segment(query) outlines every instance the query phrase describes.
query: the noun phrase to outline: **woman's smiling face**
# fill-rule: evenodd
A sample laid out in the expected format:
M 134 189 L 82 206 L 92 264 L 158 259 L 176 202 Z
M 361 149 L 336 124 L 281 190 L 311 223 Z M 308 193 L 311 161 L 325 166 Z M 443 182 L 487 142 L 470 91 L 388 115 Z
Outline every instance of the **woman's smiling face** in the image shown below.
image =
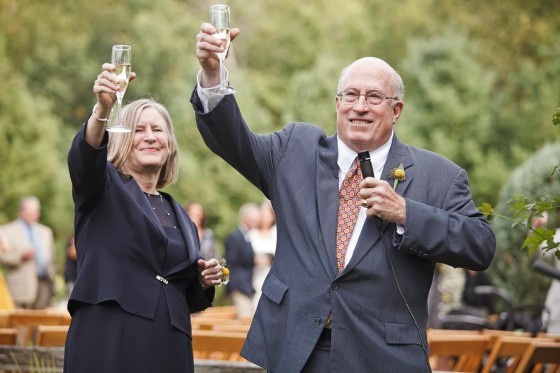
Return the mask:
M 128 170 L 140 174 L 149 169 L 151 173 L 156 169 L 161 170 L 169 155 L 169 142 L 165 120 L 156 109 L 148 107 L 142 110 L 138 123 L 135 130 L 133 144 L 126 163 Z

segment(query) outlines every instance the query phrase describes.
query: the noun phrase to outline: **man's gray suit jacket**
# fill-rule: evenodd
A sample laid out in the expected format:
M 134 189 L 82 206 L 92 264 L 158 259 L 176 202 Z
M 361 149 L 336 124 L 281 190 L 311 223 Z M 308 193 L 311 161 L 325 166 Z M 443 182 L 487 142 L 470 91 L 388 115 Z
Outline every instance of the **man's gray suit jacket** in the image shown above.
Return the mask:
M 495 237 L 488 223 L 472 201 L 466 171 L 440 155 L 403 144 L 395 136 L 381 178 L 388 181 L 390 170 L 403 163 L 407 179 L 397 185 L 396 191 L 406 199 L 407 221 L 403 235 L 397 235 L 395 223 L 381 222 L 376 218 L 367 218 L 350 262 L 341 274 L 336 273 L 335 246 L 339 189 L 336 135 L 328 137 L 321 128 L 310 124 L 292 123 L 272 134 L 260 135 L 251 132 L 242 117 L 234 96 L 226 96 L 210 113 L 204 113 L 195 89 L 191 98 L 195 110 L 198 128 L 207 146 L 234 167 L 271 200 L 276 214 L 278 239 L 275 260 L 262 288 L 262 295 L 241 356 L 273 372 L 299 372 L 311 354 L 331 312 L 333 316 L 331 346 L 331 372 L 413 372 L 426 371 L 426 344 L 427 300 L 436 262 L 442 262 L 452 266 L 484 271 L 491 262 L 495 248 Z M 395 277 L 407 303 L 400 296 Z

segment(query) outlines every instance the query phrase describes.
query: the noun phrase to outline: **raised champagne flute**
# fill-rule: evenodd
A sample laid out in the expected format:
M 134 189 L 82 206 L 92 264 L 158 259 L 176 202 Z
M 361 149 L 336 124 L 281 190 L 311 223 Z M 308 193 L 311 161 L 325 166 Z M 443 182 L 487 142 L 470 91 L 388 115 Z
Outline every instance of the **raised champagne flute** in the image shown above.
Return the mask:
M 127 45 L 114 45 L 112 48 L 112 55 L 111 62 L 116 68 L 114 72 L 119 81 L 119 89 L 116 94 L 117 98 L 117 109 L 116 116 L 112 122 L 107 127 L 107 131 L 114 132 L 129 132 L 132 130 L 124 125 L 121 120 L 121 113 L 122 101 L 129 82 L 129 77 L 131 70 L 131 47 Z
M 225 61 L 230 44 L 230 8 L 226 5 L 219 4 L 210 6 L 210 22 L 216 29 L 215 37 L 222 40 L 224 51 L 220 53 L 217 53 L 220 64 L 220 84 L 217 90 L 213 92 L 221 95 L 232 94 L 236 92 L 235 88 L 229 85 L 225 75 Z

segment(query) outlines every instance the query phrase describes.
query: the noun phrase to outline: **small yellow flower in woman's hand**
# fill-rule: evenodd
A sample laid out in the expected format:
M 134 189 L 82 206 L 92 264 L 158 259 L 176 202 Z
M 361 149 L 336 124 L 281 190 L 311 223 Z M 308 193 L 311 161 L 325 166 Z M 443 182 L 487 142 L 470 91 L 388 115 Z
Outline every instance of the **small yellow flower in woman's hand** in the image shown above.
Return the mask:
M 221 284 L 219 285 L 227 285 L 227 284 L 229 281 L 229 276 L 230 272 L 228 268 L 226 266 L 227 263 L 225 258 L 222 258 L 220 261 L 220 265 L 222 266 L 221 273 Z

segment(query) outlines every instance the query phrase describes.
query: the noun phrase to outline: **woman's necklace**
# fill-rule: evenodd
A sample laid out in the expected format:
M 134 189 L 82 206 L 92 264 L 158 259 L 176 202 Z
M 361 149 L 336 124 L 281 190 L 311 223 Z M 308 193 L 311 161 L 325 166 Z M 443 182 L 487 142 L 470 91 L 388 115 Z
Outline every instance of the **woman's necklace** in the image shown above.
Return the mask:
M 161 193 L 157 194 L 152 194 L 144 192 L 155 214 L 158 218 L 163 227 L 172 227 L 177 229 L 177 225 L 174 218 L 171 214 L 167 208 L 168 203 L 166 200 L 165 203 Z M 154 202 L 154 199 L 159 199 L 160 203 Z

